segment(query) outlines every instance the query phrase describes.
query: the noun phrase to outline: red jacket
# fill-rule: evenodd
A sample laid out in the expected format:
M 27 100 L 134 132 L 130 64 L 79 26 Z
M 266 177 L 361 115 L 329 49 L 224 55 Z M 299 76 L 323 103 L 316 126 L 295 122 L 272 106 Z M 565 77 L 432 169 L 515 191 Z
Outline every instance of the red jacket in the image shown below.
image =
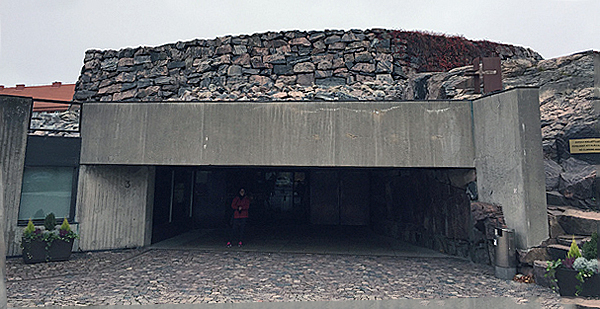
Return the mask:
M 246 196 L 244 196 L 241 200 L 239 196 L 238 196 L 233 199 L 233 201 L 231 205 L 232 209 L 234 209 L 234 217 L 235 219 L 242 218 L 248 218 L 248 211 L 250 204 L 250 199 Z M 237 211 L 241 207 L 242 211 Z

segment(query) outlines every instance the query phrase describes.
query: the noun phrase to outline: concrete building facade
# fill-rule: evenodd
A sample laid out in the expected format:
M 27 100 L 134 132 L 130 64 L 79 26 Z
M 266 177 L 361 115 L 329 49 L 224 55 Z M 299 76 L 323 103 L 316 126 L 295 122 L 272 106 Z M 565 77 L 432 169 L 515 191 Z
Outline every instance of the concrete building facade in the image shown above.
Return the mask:
M 87 102 L 82 107 L 81 134 L 81 151 L 74 222 L 81 235 L 79 249 L 94 250 L 145 246 L 178 233 L 183 229 L 214 227 L 227 221 L 228 196 L 240 186 L 251 187 L 255 196 L 255 223 L 291 222 L 309 224 L 367 225 L 391 235 L 426 243 L 442 239 L 469 243 L 471 230 L 469 201 L 464 191 L 465 180 L 476 170 L 481 201 L 502 205 L 508 226 L 516 230 L 518 249 L 535 247 L 548 237 L 537 88 L 517 88 L 470 101 L 350 102 L 282 102 L 260 103 L 174 102 L 144 103 L 122 102 Z M 9 256 L 18 254 L 19 236 L 16 217 L 9 214 L 20 207 L 12 195 L 19 196 L 20 186 L 8 187 L 4 198 L 5 232 Z M 9 149 L 24 150 L 23 140 L 26 136 L 26 116 L 18 122 L 24 129 L 4 139 L 19 144 Z M 12 109 L 8 103 L 16 99 L 26 110 L 30 100 L 1 97 L 4 116 Z M 19 173 L 3 165 L 3 179 L 16 178 L 10 173 Z M 12 160 L 21 156 L 6 153 Z

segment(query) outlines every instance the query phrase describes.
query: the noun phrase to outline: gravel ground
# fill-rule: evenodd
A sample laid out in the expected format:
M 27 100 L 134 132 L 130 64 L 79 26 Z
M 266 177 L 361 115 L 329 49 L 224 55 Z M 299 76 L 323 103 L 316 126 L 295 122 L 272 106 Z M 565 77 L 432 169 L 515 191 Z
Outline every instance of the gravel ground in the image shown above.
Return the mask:
M 536 285 L 495 279 L 492 267 L 451 258 L 408 258 L 398 257 L 247 252 L 236 249 L 220 251 L 132 249 L 115 251 L 74 253 L 70 261 L 27 265 L 19 258 L 7 259 L 7 286 L 9 307 L 94 305 L 180 304 L 300 301 L 384 300 L 389 299 L 435 299 L 481 297 L 510 297 L 519 302 L 527 302 L 537 298 L 544 308 L 560 308 L 560 297 L 549 289 Z

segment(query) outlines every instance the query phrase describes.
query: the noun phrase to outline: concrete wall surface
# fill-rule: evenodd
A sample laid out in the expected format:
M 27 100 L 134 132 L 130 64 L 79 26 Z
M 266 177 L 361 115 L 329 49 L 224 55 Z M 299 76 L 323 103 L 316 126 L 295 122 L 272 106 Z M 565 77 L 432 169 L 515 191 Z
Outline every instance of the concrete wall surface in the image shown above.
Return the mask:
M 479 198 L 481 202 L 501 205 L 508 227 L 515 229 L 517 247 L 523 249 L 537 246 L 548 237 L 548 226 L 545 193 L 545 176 L 541 140 L 539 97 L 537 88 L 517 88 L 473 101 L 474 127 L 476 154 L 476 164 Z
M 593 55 L 594 57 L 594 101 L 593 99 L 594 109 L 595 115 L 598 116 L 600 115 L 600 51 L 596 52 L 595 51 Z M 600 132 L 600 127 L 596 127 L 596 130 Z M 600 124 L 597 124 L 597 126 L 600 126 Z
M 169 165 L 302 166 L 440 167 L 473 167 L 474 154 L 471 121 L 471 103 L 467 101 L 438 101 L 434 102 L 347 102 L 209 103 L 166 102 L 162 103 L 85 103 L 82 115 L 82 164 Z
M 152 209 L 154 186 L 154 167 L 108 166 L 94 166 L 82 165 L 80 169 L 78 190 L 76 219 L 80 224 L 79 230 L 80 234 L 79 247 L 83 250 L 95 250 L 119 248 L 128 248 L 149 245 L 151 240 Z
M 0 95 L 0 165 L 4 187 L 3 193 L 3 215 L 4 237 L 6 245 L 6 254 L 10 256 L 20 254 L 20 247 L 22 228 L 17 226 L 19 208 L 23 173 L 26 152 L 27 136 L 32 105 L 32 99 L 30 98 L 7 96 Z
M 600 100 L 600 51 L 594 53 L 594 95 L 596 99 L 596 100 Z

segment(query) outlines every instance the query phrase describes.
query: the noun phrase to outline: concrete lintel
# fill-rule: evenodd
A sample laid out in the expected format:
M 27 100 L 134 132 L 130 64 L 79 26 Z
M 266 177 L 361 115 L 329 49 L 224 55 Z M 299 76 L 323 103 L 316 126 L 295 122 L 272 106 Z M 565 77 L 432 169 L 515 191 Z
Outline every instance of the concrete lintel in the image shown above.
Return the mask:
M 231 102 L 93 103 L 85 103 L 82 113 L 82 164 L 167 165 L 284 166 L 355 166 L 378 167 L 473 167 L 473 143 L 471 125 L 471 103 L 467 101 L 405 102 L 383 102 L 271 102 L 267 103 Z

